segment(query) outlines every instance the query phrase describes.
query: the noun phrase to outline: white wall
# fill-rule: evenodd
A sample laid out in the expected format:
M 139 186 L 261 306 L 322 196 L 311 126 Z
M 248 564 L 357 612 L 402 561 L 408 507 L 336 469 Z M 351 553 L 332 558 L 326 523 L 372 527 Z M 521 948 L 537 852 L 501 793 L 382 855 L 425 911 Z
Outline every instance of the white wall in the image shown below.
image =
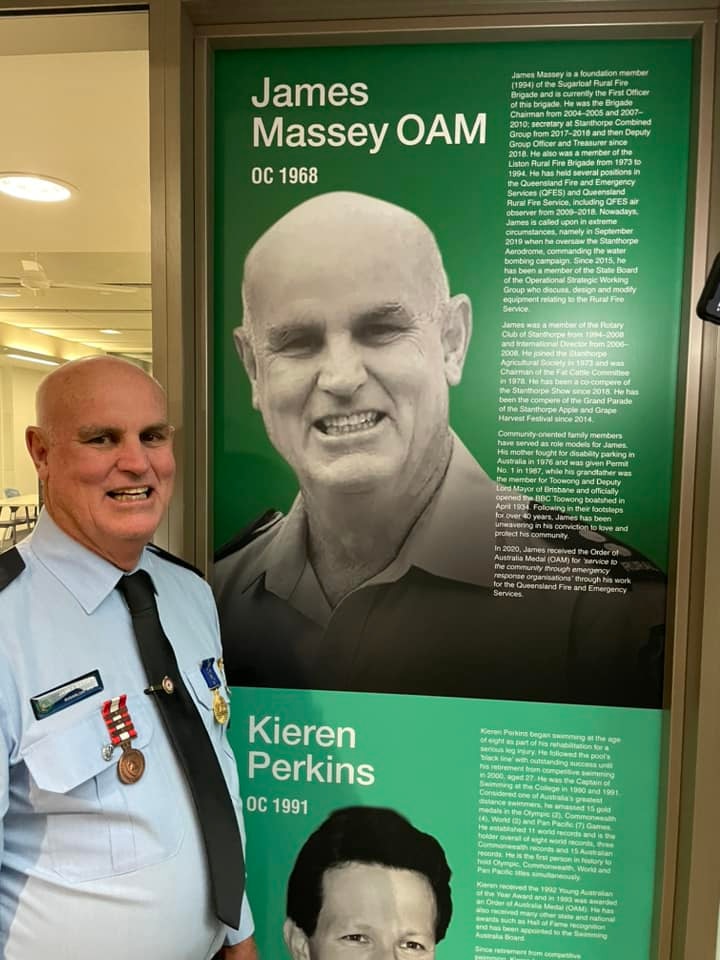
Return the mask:
M 14 476 L 14 446 L 12 440 L 14 427 L 13 416 L 12 387 L 10 369 L 7 365 L 0 364 L 0 492 L 4 488 L 12 485 L 11 481 Z
M 34 398 L 37 387 L 47 371 L 43 370 L 26 369 L 6 362 L 0 368 L 0 497 L 5 487 L 17 488 L 23 493 L 34 493 L 37 488 L 37 481 L 34 467 L 25 447 L 24 435 L 25 427 L 35 421 Z

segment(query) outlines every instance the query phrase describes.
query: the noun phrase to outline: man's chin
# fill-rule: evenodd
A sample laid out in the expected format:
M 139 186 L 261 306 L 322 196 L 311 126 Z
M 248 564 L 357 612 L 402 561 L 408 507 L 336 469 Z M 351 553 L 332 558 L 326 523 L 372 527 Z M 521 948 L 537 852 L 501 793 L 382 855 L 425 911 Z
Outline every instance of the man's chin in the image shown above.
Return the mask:
M 100 534 L 104 540 L 110 543 L 114 542 L 121 543 L 138 543 L 143 545 L 151 541 L 158 527 L 161 517 L 158 511 L 145 510 L 147 511 L 137 511 L 133 514 L 129 514 L 121 518 L 113 518 L 100 526 Z
M 371 458 L 372 462 L 367 462 L 369 458 L 362 456 L 348 456 L 322 468 L 313 470 L 306 479 L 302 486 L 309 489 L 317 496 L 355 495 L 388 493 L 399 477 L 397 467 L 386 462 L 378 462 L 378 458 Z

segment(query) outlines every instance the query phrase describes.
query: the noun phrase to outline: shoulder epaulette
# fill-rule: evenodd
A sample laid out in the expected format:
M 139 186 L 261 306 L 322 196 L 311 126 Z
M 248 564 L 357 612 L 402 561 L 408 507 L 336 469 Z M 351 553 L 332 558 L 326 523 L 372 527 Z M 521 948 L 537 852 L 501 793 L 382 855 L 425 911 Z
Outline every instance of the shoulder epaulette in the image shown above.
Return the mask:
M 148 544 L 148 549 L 161 558 L 185 568 L 193 572 L 204 579 L 204 576 L 201 570 L 192 564 L 154 544 Z
M 283 512 L 271 508 L 237 534 L 229 541 L 223 545 L 215 552 L 214 559 L 217 562 L 246 546 L 275 525 L 283 518 Z
M 13 580 L 17 578 L 25 567 L 25 564 L 17 548 L 14 547 L 0 555 L 0 591 L 9 585 Z
M 568 538 L 562 544 L 567 548 L 577 548 L 603 550 L 617 562 L 613 572 L 614 576 L 629 575 L 635 581 L 646 580 L 663 581 L 667 579 L 665 573 L 648 558 L 637 550 L 606 532 L 594 528 L 572 518 L 553 508 L 548 507 L 536 501 L 532 501 L 528 507 L 533 531 L 542 536 L 543 530 L 552 529 L 553 525 L 561 524 Z

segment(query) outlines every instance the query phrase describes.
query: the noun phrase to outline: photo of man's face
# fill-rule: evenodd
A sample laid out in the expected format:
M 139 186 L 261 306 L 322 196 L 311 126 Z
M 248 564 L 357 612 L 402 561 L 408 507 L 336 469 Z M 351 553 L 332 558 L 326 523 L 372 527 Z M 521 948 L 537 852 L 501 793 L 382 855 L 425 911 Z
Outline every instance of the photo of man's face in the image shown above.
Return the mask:
M 351 807 L 335 810 L 307 839 L 299 851 L 288 881 L 286 918 L 282 933 L 292 960 L 401 960 L 412 957 L 435 958 L 436 945 L 444 939 L 452 916 L 451 872 L 443 849 L 436 838 L 418 829 L 394 809 L 375 807 Z
M 522 399 L 547 362 L 566 364 L 545 348 L 528 359 L 513 338 L 521 336 L 515 326 L 501 331 L 505 385 L 499 403 L 511 397 L 527 430 L 502 429 L 482 440 L 502 482 L 494 482 L 454 424 L 450 426 L 450 388 L 460 383 L 472 333 L 471 299 L 462 292 L 453 295 L 433 229 L 412 211 L 371 195 L 336 190 L 303 200 L 265 228 L 244 258 L 242 323 L 234 328 L 234 341 L 248 376 L 261 446 L 247 436 L 247 454 L 265 475 L 265 463 L 282 460 L 299 484 L 286 515 L 269 504 L 255 522 L 218 550 L 213 574 L 231 678 L 252 686 L 656 707 L 662 703 L 665 575 L 628 546 L 613 543 L 609 501 L 595 504 L 608 512 L 599 530 L 588 528 L 594 458 L 580 465 L 582 477 L 556 475 L 551 455 L 557 443 L 598 458 L 599 469 L 612 471 L 602 440 L 572 440 L 572 431 L 550 431 L 540 426 L 546 398 L 550 408 L 569 387 L 537 384 L 543 396 L 530 406 Z M 527 344 L 537 336 L 554 343 L 562 321 L 529 321 Z M 476 378 L 478 412 L 495 374 Z M 459 397 L 452 410 L 464 409 L 469 394 Z M 492 640 L 478 643 L 478 623 Z M 586 552 L 586 540 L 608 555 Z M 610 583 L 623 570 L 623 583 Z M 571 403 L 562 422 L 574 415 Z
M 246 310 L 244 326 L 236 335 L 252 382 L 254 405 L 261 411 L 270 441 L 298 475 L 301 486 L 342 492 L 365 491 L 391 481 L 410 494 L 423 487 L 428 464 L 437 462 L 448 435 L 448 385 L 460 377 L 448 323 L 453 311 L 435 242 L 429 230 L 410 213 L 379 201 L 350 194 L 315 200 L 274 226 L 247 260 L 244 291 Z M 463 358 L 466 338 L 463 333 L 460 364 Z
M 328 869 L 323 876 L 323 901 L 315 932 L 309 940 L 309 960 L 341 960 L 353 957 L 376 960 L 394 960 L 406 957 L 434 958 L 436 909 L 434 894 L 426 877 L 414 871 L 362 863 L 353 863 Z

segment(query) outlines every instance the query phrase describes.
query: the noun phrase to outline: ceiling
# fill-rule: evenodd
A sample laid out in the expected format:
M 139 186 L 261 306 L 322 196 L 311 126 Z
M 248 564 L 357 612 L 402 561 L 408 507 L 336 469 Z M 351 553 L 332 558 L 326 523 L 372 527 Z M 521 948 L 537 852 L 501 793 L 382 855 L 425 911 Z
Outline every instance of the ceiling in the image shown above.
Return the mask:
M 122 12 L 109 14 L 38 15 L 0 18 L 0 89 L 4 90 L 0 160 L 0 172 L 26 172 L 46 174 L 73 184 L 78 190 L 68 202 L 53 204 L 31 203 L 0 194 L 0 292 L 19 292 L 19 297 L 0 296 L 0 347 L 68 359 L 99 350 L 150 360 L 151 348 L 149 137 L 147 14 Z M 13 287 L 11 278 L 20 278 L 23 260 L 40 262 L 51 287 L 45 291 Z M 54 282 L 119 285 L 108 291 L 53 287 Z

